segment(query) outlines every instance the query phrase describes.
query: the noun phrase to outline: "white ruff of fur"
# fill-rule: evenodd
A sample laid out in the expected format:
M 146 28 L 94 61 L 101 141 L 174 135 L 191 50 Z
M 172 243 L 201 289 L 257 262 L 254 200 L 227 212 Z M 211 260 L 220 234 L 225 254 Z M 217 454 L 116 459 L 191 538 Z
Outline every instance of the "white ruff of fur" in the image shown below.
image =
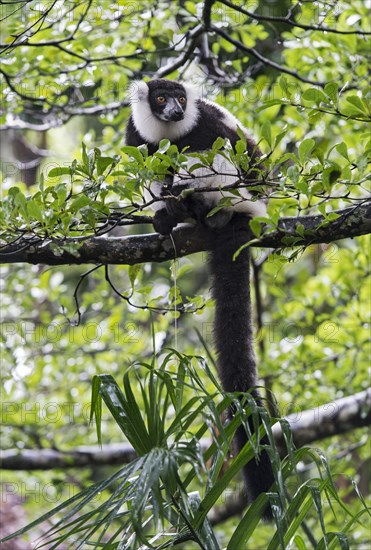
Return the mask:
M 142 81 L 134 81 L 131 87 L 131 105 L 133 118 L 136 129 L 140 134 L 148 143 L 157 144 L 163 139 L 168 139 L 171 141 L 178 139 L 190 132 L 197 122 L 199 113 L 196 101 L 198 97 L 196 89 L 187 84 L 183 84 L 187 94 L 187 105 L 184 119 L 180 121 L 172 121 L 168 122 L 157 119 L 152 113 L 148 99 L 149 90 L 147 84 Z

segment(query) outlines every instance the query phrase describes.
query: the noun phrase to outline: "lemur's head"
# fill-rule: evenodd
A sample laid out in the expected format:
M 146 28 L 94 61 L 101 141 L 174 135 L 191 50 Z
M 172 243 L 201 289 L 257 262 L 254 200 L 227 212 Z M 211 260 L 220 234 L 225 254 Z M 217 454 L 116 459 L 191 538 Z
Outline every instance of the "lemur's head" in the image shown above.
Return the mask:
M 163 139 L 174 141 L 186 135 L 192 130 L 197 123 L 200 114 L 198 104 L 199 95 L 197 88 L 187 83 L 181 83 L 176 81 L 163 79 L 154 79 L 148 82 L 138 81 L 132 82 L 130 90 L 130 100 L 132 111 L 132 120 L 135 128 L 148 143 L 157 144 Z
M 175 81 L 160 79 L 155 79 L 147 83 L 149 91 L 148 98 L 152 113 L 159 119 L 166 122 L 174 122 L 183 120 L 184 118 L 187 105 L 187 92 L 183 85 Z

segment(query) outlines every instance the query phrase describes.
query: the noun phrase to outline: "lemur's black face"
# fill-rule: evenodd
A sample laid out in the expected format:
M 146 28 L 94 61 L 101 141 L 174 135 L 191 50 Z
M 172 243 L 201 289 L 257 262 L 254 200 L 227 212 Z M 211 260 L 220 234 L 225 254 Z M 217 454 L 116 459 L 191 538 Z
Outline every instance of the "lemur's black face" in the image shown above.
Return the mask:
M 170 81 L 162 79 L 154 80 L 147 83 L 149 88 L 149 101 L 153 114 L 159 119 L 167 122 L 183 120 L 185 113 L 187 102 L 186 91 L 182 85 L 174 81 Z

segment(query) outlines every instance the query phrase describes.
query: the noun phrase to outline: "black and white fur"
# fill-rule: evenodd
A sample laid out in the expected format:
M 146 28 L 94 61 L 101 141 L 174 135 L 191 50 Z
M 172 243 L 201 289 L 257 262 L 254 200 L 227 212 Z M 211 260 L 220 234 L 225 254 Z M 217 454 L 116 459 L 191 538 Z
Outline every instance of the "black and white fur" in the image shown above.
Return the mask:
M 189 85 L 160 79 L 147 82 L 139 81 L 132 84 L 131 102 L 132 112 L 127 126 L 126 137 L 127 144 L 139 146 L 146 142 L 150 154 L 154 154 L 161 139 L 167 139 L 176 145 L 180 151 L 185 148 L 188 153 L 210 150 L 217 137 L 227 138 L 234 147 L 239 138 L 237 128 L 241 128 L 247 143 L 247 151 L 254 164 L 261 152 L 246 130 L 228 110 L 210 101 L 198 98 L 196 89 Z M 210 189 L 236 185 L 241 177 L 237 169 L 224 155 L 216 154 L 212 170 L 205 167 L 193 170 L 191 182 L 188 172 L 180 170 L 176 178 L 171 179 L 171 194 L 176 196 L 186 187 Z M 252 196 L 246 188 L 241 188 L 239 197 L 227 191 L 219 190 L 202 194 L 202 209 L 200 193 L 188 199 L 188 204 L 182 204 L 185 218 L 188 206 L 193 217 L 204 219 L 206 214 L 224 197 L 228 197 L 233 205 L 233 212 L 240 212 L 250 216 L 264 216 L 266 212 L 265 201 L 251 201 Z M 166 203 L 159 201 L 153 203 L 153 208 L 156 212 L 154 220 L 155 229 L 162 233 L 169 233 L 172 228 L 161 227 L 161 215 L 158 211 L 173 209 L 175 201 Z M 175 112 L 175 119 L 165 119 L 168 115 L 154 111 L 158 109 L 154 98 L 162 94 L 168 96 L 169 116 Z M 169 185 L 164 186 L 164 182 L 154 182 L 151 186 L 151 195 L 158 199 L 163 195 L 169 195 Z M 215 218 L 208 218 L 209 224 L 218 223 L 219 219 L 225 220 L 232 215 L 232 207 L 227 207 Z M 172 95 L 186 98 L 186 103 L 183 107 Z M 198 158 L 189 158 L 188 167 L 199 162 Z M 174 220 L 174 227 L 180 220 L 180 210 Z M 178 115 L 183 110 L 183 116 Z M 191 203 L 196 201 L 196 207 Z
M 207 244 L 210 251 L 209 264 L 212 277 L 212 293 L 215 300 L 214 334 L 218 360 L 219 377 L 226 392 L 251 392 L 259 406 L 263 404 L 256 388 L 258 381 L 256 361 L 253 346 L 252 318 L 249 279 L 249 249 L 245 247 L 234 261 L 233 254 L 251 238 L 248 225 L 248 217 L 264 215 L 266 209 L 264 201 L 254 199 L 245 187 L 240 192 L 241 197 L 233 196 L 235 202 L 211 217 L 206 219 L 206 215 L 226 194 L 220 187 L 238 182 L 241 177 L 236 167 L 221 154 L 217 154 L 213 163 L 213 170 L 197 167 L 191 180 L 183 179 L 181 173 L 162 182 L 157 182 L 151 190 L 159 200 L 155 205 L 154 227 L 159 233 L 168 234 L 180 222 L 191 216 L 207 225 Z M 133 146 L 147 144 L 150 155 L 154 153 L 162 139 L 167 139 L 176 145 L 180 151 L 187 147 L 186 152 L 197 152 L 209 150 L 217 137 L 228 138 L 233 148 L 239 139 L 237 128 L 241 129 L 246 139 L 248 156 L 256 165 L 261 153 L 247 131 L 231 113 L 215 103 L 199 98 L 193 87 L 173 81 L 158 79 L 146 83 L 142 81 L 133 83 L 131 101 L 132 112 L 126 129 L 126 144 Z M 250 461 L 244 469 L 248 500 L 252 501 L 262 492 L 268 492 L 275 479 L 267 452 L 263 450 L 257 458 Z M 211 192 L 187 194 L 186 199 L 178 195 L 185 185 L 194 188 L 216 189 Z M 248 440 L 245 430 L 242 426 L 237 430 L 235 439 L 238 452 Z M 245 182 L 256 179 L 258 171 L 245 174 Z M 271 518 L 271 509 L 265 511 L 265 518 Z M 249 416 L 249 429 L 254 430 L 253 422 Z M 190 164 L 199 160 L 190 157 Z M 265 436 L 261 443 L 268 443 Z

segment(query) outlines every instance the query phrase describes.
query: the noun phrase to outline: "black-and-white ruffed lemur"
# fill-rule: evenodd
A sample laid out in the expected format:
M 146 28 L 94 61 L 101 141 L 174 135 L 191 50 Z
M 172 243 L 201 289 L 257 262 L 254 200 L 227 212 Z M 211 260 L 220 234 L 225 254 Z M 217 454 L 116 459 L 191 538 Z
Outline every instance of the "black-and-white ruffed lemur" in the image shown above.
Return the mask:
M 258 169 L 245 172 L 239 196 L 232 193 L 229 205 L 208 218 L 207 213 L 216 206 L 222 197 L 229 195 L 220 188 L 241 182 L 241 175 L 224 154 L 216 154 L 212 169 L 196 167 L 194 171 L 182 173 L 168 177 L 162 182 L 154 182 L 151 187 L 151 196 L 159 198 L 154 204 L 154 227 L 160 234 L 169 234 L 178 223 L 192 217 L 207 226 L 209 257 L 209 266 L 212 278 L 212 292 L 215 302 L 214 334 L 219 374 L 224 390 L 228 392 L 250 392 L 258 404 L 262 405 L 261 398 L 256 388 L 258 382 L 256 361 L 253 345 L 252 318 L 249 279 L 249 250 L 246 246 L 234 261 L 233 254 L 251 238 L 248 223 L 248 217 L 265 215 L 266 207 L 264 200 L 253 200 L 245 184 L 257 179 Z M 126 131 L 126 144 L 133 146 L 147 145 L 150 155 L 157 150 L 161 140 L 168 139 L 186 153 L 210 150 L 217 137 L 228 138 L 233 148 L 239 139 L 238 128 L 243 132 L 251 165 L 257 166 L 261 152 L 247 131 L 229 111 L 215 103 L 198 97 L 197 90 L 190 85 L 164 79 L 158 79 L 147 82 L 141 81 L 132 83 L 131 112 Z M 248 501 L 253 502 L 261 492 L 268 492 L 275 479 L 267 452 L 262 450 L 259 456 L 249 462 L 244 469 Z M 236 432 L 235 439 L 237 450 L 241 450 L 249 438 L 241 425 Z M 199 191 L 180 196 L 185 187 Z M 200 163 L 199 159 L 190 157 L 189 164 Z M 272 515 L 269 506 L 264 514 L 267 519 Z M 253 421 L 249 416 L 249 427 L 254 431 Z M 266 435 L 260 443 L 267 444 Z

